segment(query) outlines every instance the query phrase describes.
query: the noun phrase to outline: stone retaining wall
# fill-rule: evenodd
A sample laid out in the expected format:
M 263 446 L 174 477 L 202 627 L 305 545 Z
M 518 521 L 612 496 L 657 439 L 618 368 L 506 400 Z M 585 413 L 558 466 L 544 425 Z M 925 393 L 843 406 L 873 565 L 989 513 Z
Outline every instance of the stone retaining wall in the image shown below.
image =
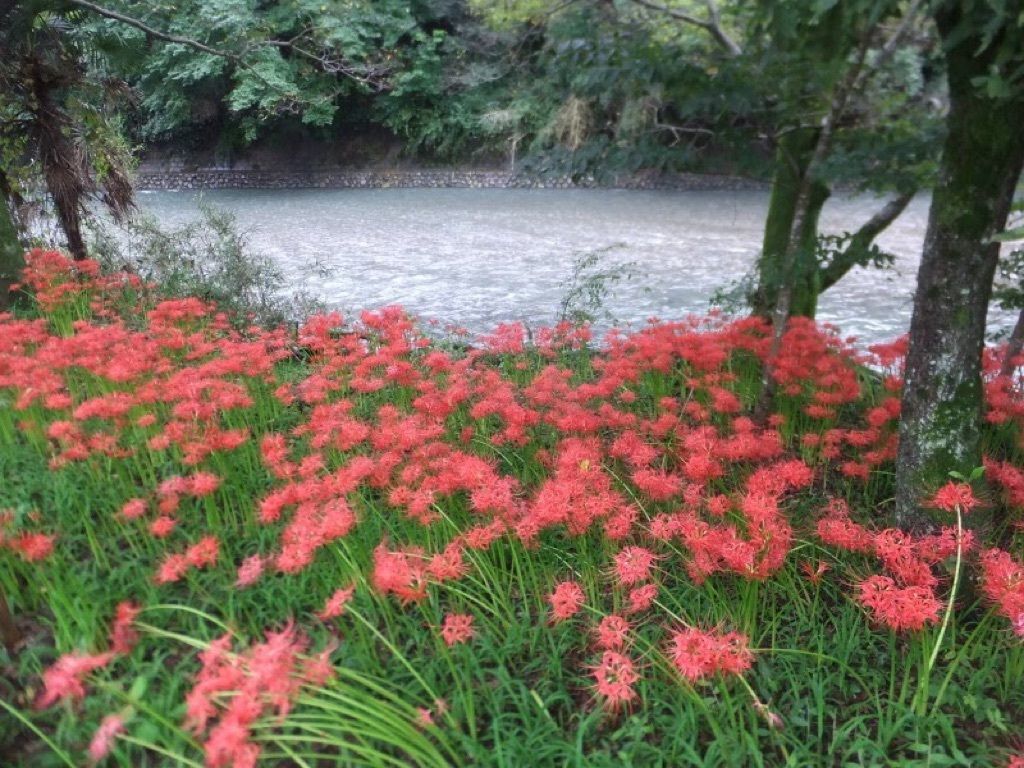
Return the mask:
M 530 189 L 611 188 L 654 190 L 736 191 L 765 189 L 767 185 L 760 181 L 736 176 L 689 174 L 637 174 L 609 180 L 529 177 L 498 171 L 474 170 L 411 170 L 265 171 L 249 169 L 206 169 L 188 170 L 148 169 L 142 166 L 136 174 L 136 186 L 143 190 L 271 189 L 294 189 L 313 188 L 336 189 L 403 188 L 526 188 Z

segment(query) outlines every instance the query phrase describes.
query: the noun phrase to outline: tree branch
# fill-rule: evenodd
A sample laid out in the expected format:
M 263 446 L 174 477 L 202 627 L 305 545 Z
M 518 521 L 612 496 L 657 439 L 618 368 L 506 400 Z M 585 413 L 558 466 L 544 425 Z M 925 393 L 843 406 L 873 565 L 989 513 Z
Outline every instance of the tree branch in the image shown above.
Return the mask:
M 890 200 L 867 221 L 851 238 L 846 248 L 826 266 L 819 270 L 820 291 L 823 292 L 831 287 L 855 266 L 861 263 L 862 258 L 876 237 L 890 225 L 905 209 L 918 190 L 913 190 L 901 194 Z
M 140 20 L 121 13 L 95 4 L 86 0 L 68 0 L 71 4 L 93 12 L 106 18 L 120 22 L 140 30 L 153 37 L 164 41 L 183 45 L 208 54 L 227 59 L 235 63 L 240 63 L 240 56 L 232 52 L 213 48 L 199 41 L 159 30 L 146 24 Z
M 651 0 L 631 0 L 635 3 L 650 10 L 654 10 L 704 30 L 710 34 L 718 45 L 730 56 L 735 57 L 742 54 L 742 49 L 723 29 L 720 22 L 720 15 L 714 0 L 705 0 L 709 13 L 709 20 L 702 19 L 680 10 L 656 3 Z
M 251 73 L 269 88 L 294 99 L 294 94 L 269 81 L 249 65 L 239 53 L 233 51 L 215 48 L 200 41 L 160 30 L 147 24 L 139 19 L 99 5 L 88 0 L 67 0 L 73 5 L 142 31 L 156 39 L 186 46 L 195 50 L 224 59 Z M 356 68 L 348 65 L 342 57 L 334 58 L 314 53 L 295 45 L 294 40 L 287 41 L 263 40 L 258 45 L 279 48 L 286 48 L 307 59 L 316 63 L 321 71 L 331 74 L 340 74 L 362 84 L 379 89 L 384 87 L 382 78 L 388 70 L 361 75 Z
M 672 145 L 677 144 L 684 135 L 701 136 L 714 136 L 715 132 L 709 129 L 696 127 L 679 126 L 655 121 L 651 132 L 663 131 L 667 131 L 672 134 L 673 138 Z

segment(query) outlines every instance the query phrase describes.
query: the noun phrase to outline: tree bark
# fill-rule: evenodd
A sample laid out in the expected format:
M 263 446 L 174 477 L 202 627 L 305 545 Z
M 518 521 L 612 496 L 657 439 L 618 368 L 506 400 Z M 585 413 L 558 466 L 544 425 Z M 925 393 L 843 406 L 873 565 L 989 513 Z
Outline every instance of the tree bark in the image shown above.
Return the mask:
M 84 168 L 81 153 L 69 136 L 67 116 L 56 101 L 54 92 L 64 75 L 51 69 L 38 54 L 29 58 L 28 69 L 31 80 L 33 121 L 39 157 L 47 187 L 55 206 L 58 220 L 65 234 L 69 251 L 76 260 L 87 259 L 87 252 L 81 229 L 81 216 L 87 189 L 86 180 L 88 173 Z
M 951 469 L 967 474 L 980 463 L 980 430 L 982 410 L 981 362 L 986 316 L 1000 246 L 990 238 L 1004 228 L 1024 158 L 1024 101 L 1020 95 L 1003 99 L 987 98 L 973 80 L 989 73 L 998 44 L 984 46 L 980 34 L 960 36 L 959 3 L 951 8 L 935 15 L 939 31 L 945 42 L 950 104 L 939 182 L 933 193 L 912 316 L 899 435 L 894 523 L 913 531 L 929 527 L 929 517 L 921 508 L 921 497 L 945 480 Z
M 21 271 L 24 266 L 23 250 L 6 191 L 6 186 L 2 172 L 0 172 L 0 313 L 10 308 L 13 299 L 9 288 L 19 280 Z
M 817 141 L 817 131 L 812 128 L 799 131 L 792 131 L 781 137 L 776 152 L 775 169 L 761 253 L 757 266 L 758 285 L 750 300 L 754 313 L 768 319 L 777 303 L 779 290 L 784 271 L 783 264 L 787 251 L 801 185 Z M 808 205 L 808 210 L 801 236 L 800 253 L 814 255 L 817 243 L 819 214 L 830 194 L 829 186 L 814 180 Z M 794 277 L 799 286 L 795 286 L 793 309 L 797 313 L 813 317 L 816 305 L 816 294 L 812 296 L 814 272 L 802 268 Z

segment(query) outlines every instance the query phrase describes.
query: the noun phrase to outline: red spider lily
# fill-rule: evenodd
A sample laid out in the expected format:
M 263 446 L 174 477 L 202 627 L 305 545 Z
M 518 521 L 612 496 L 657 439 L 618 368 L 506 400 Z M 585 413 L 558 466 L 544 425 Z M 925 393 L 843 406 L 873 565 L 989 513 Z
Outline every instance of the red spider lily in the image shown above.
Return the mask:
M 208 734 L 204 746 L 206 764 L 212 768 L 254 764 L 260 753 L 260 746 L 250 740 L 252 726 L 264 713 L 273 710 L 281 719 L 287 715 L 303 685 L 321 685 L 329 673 L 330 647 L 312 659 L 303 655 L 308 641 L 289 624 L 280 632 L 267 632 L 265 642 L 255 644 L 239 653 L 231 653 L 232 638 L 226 635 L 215 641 L 200 656 L 202 666 L 186 699 L 187 725 L 195 734 Z
M 638 613 L 648 610 L 658 596 L 658 586 L 654 584 L 647 584 L 635 588 L 630 591 L 628 595 L 628 613 Z
M 43 681 L 44 689 L 37 698 L 34 705 L 38 709 L 43 709 L 62 699 L 80 699 L 85 696 L 84 677 L 90 673 L 107 665 L 115 657 L 112 652 L 95 655 L 72 653 L 63 655 L 43 673 Z
M 617 614 L 611 614 L 602 618 L 595 630 L 596 640 L 598 647 L 604 650 L 621 650 L 627 643 L 630 626 L 627 620 Z
M 139 635 L 133 625 L 141 611 L 141 607 L 134 603 L 127 601 L 117 604 L 115 616 L 110 635 L 110 647 L 112 652 L 118 654 L 127 654 L 132 650 L 139 640 Z
M 930 505 L 949 512 L 953 512 L 958 510 L 962 513 L 967 513 L 981 503 L 974 495 L 972 487 L 967 483 L 950 481 L 940 488 L 930 500 Z
M 121 514 L 125 519 L 132 520 L 142 517 L 147 512 L 147 504 L 143 499 L 135 498 L 125 503 L 120 510 Z
M 214 536 L 206 536 L 198 542 L 187 549 L 185 553 L 185 559 L 188 565 L 193 568 L 204 568 L 212 566 L 216 563 L 219 553 L 219 540 Z
M 613 712 L 632 703 L 638 697 L 633 687 L 639 679 L 632 661 L 629 657 L 611 650 L 607 650 L 602 654 L 601 661 L 592 668 L 595 681 L 595 690 L 601 698 L 606 709 Z
M 577 614 L 585 603 L 585 596 L 582 589 L 578 583 L 571 580 L 558 583 L 553 592 L 549 595 L 548 600 L 551 605 L 551 614 L 553 622 L 560 622 L 571 618 Z
M 649 579 L 651 570 L 658 558 L 653 552 L 642 547 L 636 546 L 627 546 L 614 556 L 614 565 L 615 575 L 620 584 L 628 587 Z
M 344 612 L 346 606 L 353 596 L 355 591 L 355 585 L 343 588 L 337 590 L 328 598 L 323 607 L 316 615 L 319 618 L 324 621 L 341 616 Z
M 252 586 L 270 566 L 286 584 L 362 524 L 355 513 L 369 496 L 385 530 L 417 530 L 430 546 L 383 540 L 374 552 L 370 584 L 404 603 L 424 599 L 430 586 L 465 578 L 480 551 L 507 535 L 532 548 L 577 535 L 603 539 L 613 585 L 596 611 L 617 610 L 586 630 L 604 656 L 593 670 L 599 695 L 610 710 L 635 702 L 633 661 L 624 655 L 638 613 L 656 630 L 659 586 L 650 582 L 656 566 L 702 580 L 721 572 L 762 580 L 779 571 L 794 541 L 789 515 L 826 463 L 824 481 L 836 470 L 855 486 L 895 456 L 902 344 L 873 350 L 886 372 L 886 399 L 856 415 L 858 357 L 833 332 L 802 319 L 792 322 L 773 370 L 786 411 L 804 414 L 784 430 L 780 413 L 760 425 L 743 415 L 744 386 L 736 373 L 736 355 L 765 361 L 771 329 L 756 317 L 729 322 L 720 317 L 653 324 L 633 334 L 613 334 L 585 377 L 555 353 L 579 347 L 589 334 L 561 327 L 538 332 L 536 353 L 494 364 L 497 357 L 526 349 L 521 326 L 501 326 L 480 348 L 458 356 L 433 349 L 399 308 L 366 313 L 346 327 L 338 314 L 311 318 L 292 340 L 284 331 L 234 330 L 211 304 L 194 298 L 159 302 L 146 316 L 120 315 L 115 296 L 131 278 L 106 279 L 93 266 L 38 252 L 26 277 L 45 307 L 89 300 L 94 315 L 75 322 L 68 337 L 55 333 L 49 321 L 0 316 L 0 387 L 18 412 L 19 428 L 48 451 L 54 468 L 78 461 L 117 462 L 132 454 L 166 479 L 122 505 L 117 520 L 143 519 L 153 537 L 196 542 L 160 552 L 157 582 L 169 583 L 216 564 L 221 544 L 201 526 L 219 505 L 195 500 L 238 486 L 219 453 L 257 449 L 272 485 L 256 503 L 261 552 L 242 561 L 234 584 Z M 206 740 L 210 764 L 252 764 L 260 754 L 250 735 L 252 723 L 269 711 L 287 712 L 300 685 L 323 683 L 333 672 L 329 648 L 307 659 L 304 640 L 291 629 L 235 654 L 229 638 L 212 644 L 188 704 L 190 722 Z M 938 616 L 935 592 L 945 560 L 974 546 L 972 536 L 949 527 L 923 537 L 859 525 L 843 502 L 833 501 L 815 525 L 824 544 L 865 556 L 881 572 L 860 583 L 857 597 L 876 621 L 903 630 L 920 629 Z M 668 653 L 685 678 L 741 672 L 753 662 L 743 635 L 686 629 L 673 632 Z M 981 555 L 982 589 L 1018 633 L 1024 634 L 1023 567 L 1006 553 L 994 549 Z M 0 516 L 0 546 L 30 560 L 45 558 L 53 548 L 53 535 L 13 530 L 14 514 Z M 1024 409 L 1016 381 L 987 382 L 989 421 L 1024 424 Z M 1024 470 L 987 458 L 987 475 L 1011 506 L 1024 507 Z M 566 580 L 548 596 L 553 623 L 575 617 L 587 601 L 579 583 Z M 111 653 L 128 653 L 137 642 L 136 604 L 122 603 L 111 626 Z M 977 503 L 967 485 L 951 483 L 932 499 L 941 508 L 967 510 Z M 303 379 L 283 383 L 275 366 L 297 343 L 308 358 Z M 474 633 L 471 615 L 448 614 L 439 630 L 446 642 L 463 642 Z M 68 661 L 52 687 L 73 698 L 89 670 Z M 324 621 L 342 615 L 353 591 L 349 587 L 335 591 L 316 614 Z M 539 472 L 513 473 L 502 446 L 523 446 Z M 672 377 L 672 397 L 651 397 L 645 380 L 653 373 Z M 256 410 L 268 394 L 290 417 L 279 420 Z M 243 513 L 239 517 L 239 550 L 257 550 Z M 800 563 L 810 581 L 817 584 L 829 567 L 824 561 Z M 140 524 L 113 526 L 126 539 L 140 534 Z M 808 418 L 816 420 L 811 434 L 791 435 Z M 795 441 L 804 461 L 789 451 Z M 145 541 L 159 552 L 163 541 Z
M 426 728 L 434 726 L 433 713 L 429 708 L 417 707 L 416 710 L 417 716 L 416 721 L 416 725 L 421 728 Z
M 1009 553 L 998 549 L 990 549 L 982 553 L 980 560 L 982 572 L 982 588 L 986 596 L 995 603 L 999 610 L 1010 622 L 1016 634 L 1024 638 L 1024 566 L 1013 559 Z
M 164 584 L 179 581 L 191 569 L 207 568 L 212 566 L 216 563 L 219 553 L 219 542 L 215 536 L 207 536 L 188 548 L 184 553 L 174 553 L 167 556 L 161 564 L 155 578 L 156 584 Z
M 441 634 L 444 641 L 448 646 L 466 642 L 474 636 L 475 632 L 473 626 L 473 616 L 469 614 L 463 614 L 449 613 L 444 618 L 441 630 Z
M 917 585 L 899 587 L 891 577 L 880 575 L 874 575 L 862 581 L 858 586 L 858 600 L 871 610 L 873 619 L 898 631 L 910 630 L 914 631 L 922 629 L 927 624 L 937 622 L 942 605 L 930 587 Z
M 125 718 L 120 714 L 115 713 L 105 716 L 92 737 L 87 751 L 91 762 L 96 763 L 102 760 L 109 755 L 116 737 L 125 730 Z
M 393 593 L 404 602 L 417 601 L 426 596 L 426 579 L 424 558 L 421 549 L 411 549 L 404 551 L 389 551 L 382 545 L 374 549 L 374 566 L 371 582 L 375 588 L 383 594 Z
M 686 628 L 672 632 L 669 657 L 680 673 L 691 682 L 716 674 L 740 674 L 751 666 L 753 657 L 748 647 L 746 636 L 736 632 L 730 632 L 723 634 L 703 631 L 696 628 Z
M 8 539 L 0 539 L 1 544 L 16 552 L 26 561 L 33 562 L 44 560 L 52 553 L 56 536 L 46 534 L 25 532 Z
M 806 561 L 800 565 L 811 583 L 816 585 L 820 583 L 824 575 L 830 568 L 829 564 L 824 561 L 819 561 L 815 567 L 810 561 Z
M 170 535 L 177 525 L 177 520 L 169 515 L 162 515 L 151 522 L 148 528 L 151 534 L 158 538 L 165 538 Z
M 247 557 L 238 568 L 235 586 L 242 588 L 250 586 L 258 581 L 261 577 L 265 569 L 267 560 L 258 554 Z

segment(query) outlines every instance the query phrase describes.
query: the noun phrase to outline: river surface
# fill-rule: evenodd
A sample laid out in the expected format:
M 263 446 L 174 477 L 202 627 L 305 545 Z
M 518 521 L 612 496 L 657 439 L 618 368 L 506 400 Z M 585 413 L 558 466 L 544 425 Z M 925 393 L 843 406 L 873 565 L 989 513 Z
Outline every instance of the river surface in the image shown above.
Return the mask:
M 233 212 L 253 247 L 278 262 L 290 285 L 320 297 L 330 307 L 349 312 L 399 303 L 418 316 L 483 332 L 504 321 L 521 320 L 535 326 L 555 321 L 576 261 L 583 254 L 600 251 L 603 267 L 632 263 L 633 278 L 615 283 L 604 305 L 619 327 L 637 327 L 650 318 L 672 319 L 707 311 L 711 294 L 747 273 L 758 255 L 768 201 L 768 192 L 657 192 L 622 190 L 375 189 L 371 190 L 251 190 L 203 192 L 205 201 Z M 892 270 L 856 268 L 821 298 L 818 317 L 865 344 L 891 339 L 909 327 L 913 292 L 927 216 L 928 198 L 919 196 L 876 242 L 897 257 Z M 822 232 L 837 233 L 858 228 L 882 203 L 869 197 L 830 199 L 822 214 Z M 165 224 L 179 224 L 198 215 L 199 194 L 191 192 L 143 192 L 139 204 Z M 1009 314 L 994 310 L 988 318 L 991 331 L 1013 322 Z

